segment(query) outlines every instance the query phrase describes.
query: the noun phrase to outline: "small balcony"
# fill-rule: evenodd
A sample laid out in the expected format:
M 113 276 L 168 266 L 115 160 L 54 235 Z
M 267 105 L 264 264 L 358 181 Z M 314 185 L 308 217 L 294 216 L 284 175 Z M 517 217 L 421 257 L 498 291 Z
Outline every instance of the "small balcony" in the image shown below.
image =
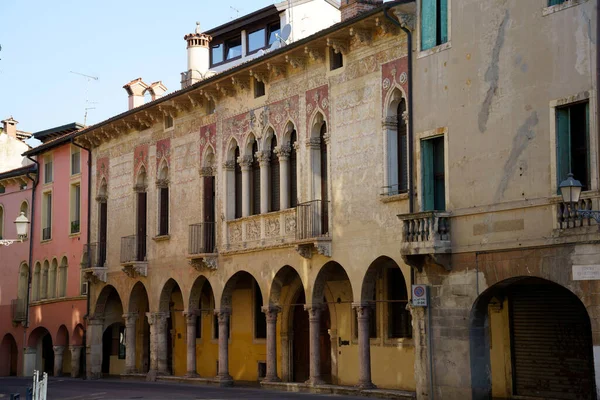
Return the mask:
M 106 282 L 106 273 L 107 269 L 105 264 L 106 262 L 106 243 L 102 242 L 92 243 L 84 245 L 84 250 L 83 259 L 81 265 L 86 280 L 94 282 Z
M 213 270 L 217 269 L 216 229 L 215 231 L 216 226 L 215 222 L 207 222 L 189 225 L 188 258 L 192 266 L 197 269 L 206 268 Z
M 447 269 L 451 271 L 450 260 L 450 255 L 452 251 L 451 245 L 450 226 L 450 212 L 428 211 L 416 213 L 397 215 L 403 224 L 402 233 L 401 254 L 406 263 L 420 270 L 421 270 L 428 260 Z
M 293 246 L 295 242 L 296 232 L 296 208 L 292 208 L 284 210 L 240 218 L 227 222 L 227 241 L 224 247 L 225 253 L 247 252 L 272 248 Z
M 26 310 L 27 304 L 26 299 L 13 299 L 11 301 L 12 321 L 15 323 L 21 323 L 26 321 Z
M 296 211 L 296 248 L 299 254 L 305 258 L 311 258 L 314 250 L 319 254 L 329 257 L 331 257 L 331 236 L 329 226 L 329 202 L 321 200 L 314 200 L 307 202 L 298 204 Z
M 138 276 L 147 276 L 147 246 L 146 248 L 147 236 L 130 235 L 132 236 L 121 237 L 121 248 L 120 261 L 123 271 L 130 277 L 134 278 Z

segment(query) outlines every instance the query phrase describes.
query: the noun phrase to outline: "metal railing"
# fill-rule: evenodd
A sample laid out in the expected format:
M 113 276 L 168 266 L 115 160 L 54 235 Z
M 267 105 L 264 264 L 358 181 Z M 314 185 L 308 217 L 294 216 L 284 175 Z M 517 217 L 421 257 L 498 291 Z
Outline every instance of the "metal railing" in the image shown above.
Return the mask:
M 209 253 L 215 253 L 215 222 L 203 222 L 205 223 L 200 223 L 189 225 L 189 242 L 188 251 L 190 255 Z
M 132 236 L 121 237 L 121 250 L 120 259 L 121 263 L 134 262 L 140 262 L 146 260 L 146 236 L 130 235 Z
M 296 208 L 296 240 L 302 240 L 323 237 L 329 237 L 329 202 L 321 200 L 312 200 L 312 201 L 301 203 Z
M 43 228 L 42 233 L 42 240 L 50 240 L 51 238 L 51 227 L 46 227 L 48 228 Z
M 12 320 L 15 322 L 21 322 L 25 321 L 26 317 L 26 308 L 27 306 L 26 299 L 13 299 L 12 301 L 11 299 Z
M 106 256 L 106 243 L 98 242 L 84 245 L 84 258 L 82 264 L 82 268 L 101 268 L 105 266 Z

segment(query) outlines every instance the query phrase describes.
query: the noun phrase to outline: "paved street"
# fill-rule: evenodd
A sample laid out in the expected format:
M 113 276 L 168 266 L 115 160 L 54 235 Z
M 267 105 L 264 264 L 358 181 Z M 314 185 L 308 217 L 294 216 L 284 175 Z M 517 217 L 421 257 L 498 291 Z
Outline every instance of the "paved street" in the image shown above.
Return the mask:
M 194 385 L 113 380 L 102 380 L 90 381 L 66 378 L 51 378 L 48 387 L 48 399 L 75 400 L 92 400 L 109 399 L 113 400 L 128 399 L 208 399 L 212 400 L 237 399 L 329 399 L 365 400 L 364 397 L 321 395 L 272 391 L 268 391 L 257 388 L 246 387 L 222 388 L 205 385 Z M 31 378 L 0 378 L 0 400 L 8 399 L 11 393 L 21 393 L 21 399 L 25 399 L 26 386 L 31 385 Z

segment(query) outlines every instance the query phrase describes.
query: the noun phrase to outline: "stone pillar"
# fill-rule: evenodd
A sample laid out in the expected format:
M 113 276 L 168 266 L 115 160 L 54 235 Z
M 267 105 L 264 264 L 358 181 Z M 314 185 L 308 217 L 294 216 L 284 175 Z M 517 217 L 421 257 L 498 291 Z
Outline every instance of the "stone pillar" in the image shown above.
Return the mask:
M 157 375 L 162 374 L 160 375 L 168 374 L 167 357 L 167 334 L 166 330 L 168 313 L 158 312 L 152 313 L 150 312 L 146 314 L 148 318 L 148 322 L 150 326 L 150 370 L 148 374 L 147 380 L 154 381 Z
M 102 376 L 102 345 L 103 325 L 104 321 L 103 318 L 90 318 L 88 321 L 87 328 L 88 338 L 86 346 L 87 346 L 86 351 L 87 355 L 86 360 L 87 364 L 86 373 L 88 379 L 100 379 Z
M 290 174 L 289 169 L 289 159 L 291 148 L 289 145 L 278 146 L 275 150 L 275 154 L 279 157 L 280 173 L 280 209 L 284 210 L 290 207 L 290 192 L 288 188 L 290 184 L 289 179 Z
M 421 394 L 422 399 L 430 399 L 428 379 L 429 377 L 428 356 L 427 339 L 425 325 L 425 307 L 413 307 L 409 301 L 406 308 L 410 311 L 413 331 L 413 338 L 415 349 L 415 363 L 414 367 L 415 373 L 416 392 Z
M 191 311 L 189 312 L 185 312 L 184 315 L 186 319 L 187 331 L 186 329 L 187 351 L 187 377 L 197 377 L 199 376 L 196 371 L 196 321 L 198 317 L 195 311 Z
M 309 315 L 309 329 L 310 363 L 310 375 L 309 379 L 306 383 L 313 385 L 323 384 L 324 382 L 321 378 L 320 351 L 320 327 L 322 307 L 320 304 L 314 304 L 304 306 Z
M 269 212 L 269 184 L 270 158 L 271 156 L 269 151 L 262 151 L 255 154 L 259 162 L 260 166 L 260 183 L 261 181 L 260 190 L 260 209 L 263 214 Z
M 53 346 L 54 354 L 54 366 L 53 370 L 54 374 L 55 377 L 59 377 L 62 376 L 62 372 L 63 356 L 65 348 L 65 346 Z
M 122 316 L 125 321 L 126 354 L 125 369 L 125 374 L 132 374 L 137 372 L 136 367 L 136 325 L 138 314 L 136 313 L 127 313 Z
M 36 348 L 31 347 L 27 347 L 24 349 L 23 368 L 23 376 L 27 376 L 29 377 L 33 376 L 33 373 L 36 368 L 36 355 L 37 353 Z
M 280 380 L 277 374 L 277 339 L 276 335 L 277 317 L 280 311 L 280 307 L 264 306 L 261 310 L 266 314 L 267 330 L 267 359 L 266 368 L 267 366 L 266 375 L 264 381 L 269 382 L 279 382 Z
M 78 378 L 80 374 L 80 369 L 81 351 L 83 347 L 84 346 L 78 345 L 73 345 L 68 347 L 71 353 L 71 377 L 76 378 Z
M 250 199 L 252 195 L 250 191 L 251 187 L 251 174 L 252 156 L 240 156 L 237 161 L 240 165 L 242 172 L 242 216 L 245 217 L 249 216 L 251 212 L 250 207 Z
M 228 349 L 229 329 L 230 309 L 222 309 L 214 311 L 218 318 L 218 327 L 219 337 L 218 341 L 219 345 L 219 365 L 217 379 L 219 382 L 220 386 L 233 386 L 233 378 L 229 375 L 228 364 Z
M 226 201 L 225 205 L 226 215 L 225 215 L 227 220 L 231 220 L 235 218 L 235 161 L 230 160 L 223 163 L 224 179 L 224 186 L 226 191 L 225 196 Z M 224 236 L 227 238 L 227 235 Z
M 320 154 L 320 150 L 321 142 L 319 137 L 309 137 L 306 142 L 306 147 L 308 148 L 310 160 L 310 175 L 309 196 L 310 199 L 321 199 L 321 173 Z
M 355 303 L 352 307 L 356 309 L 358 322 L 359 371 L 359 381 L 357 386 L 362 389 L 371 389 L 375 387 L 371 379 L 371 367 L 370 344 L 370 323 L 369 325 L 372 309 L 367 303 Z

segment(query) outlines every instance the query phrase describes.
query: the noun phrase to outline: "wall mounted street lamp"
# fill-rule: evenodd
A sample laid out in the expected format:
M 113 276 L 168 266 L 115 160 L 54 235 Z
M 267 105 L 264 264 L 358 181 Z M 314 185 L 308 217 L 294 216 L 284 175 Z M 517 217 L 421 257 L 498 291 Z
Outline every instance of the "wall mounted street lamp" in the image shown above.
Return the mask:
M 566 203 L 575 211 L 576 215 L 582 218 L 593 218 L 598 225 L 600 231 L 600 211 L 577 209 L 577 205 L 579 202 L 582 186 L 581 182 L 575 179 L 572 173 L 569 173 L 566 179 L 560 183 L 559 187 L 563 201 Z
M 28 230 L 30 222 L 29 221 L 23 212 L 21 212 L 14 222 L 16 227 L 18 239 L 10 239 L 0 240 L 0 245 L 8 246 L 16 242 L 22 242 L 26 238 L 28 234 Z

